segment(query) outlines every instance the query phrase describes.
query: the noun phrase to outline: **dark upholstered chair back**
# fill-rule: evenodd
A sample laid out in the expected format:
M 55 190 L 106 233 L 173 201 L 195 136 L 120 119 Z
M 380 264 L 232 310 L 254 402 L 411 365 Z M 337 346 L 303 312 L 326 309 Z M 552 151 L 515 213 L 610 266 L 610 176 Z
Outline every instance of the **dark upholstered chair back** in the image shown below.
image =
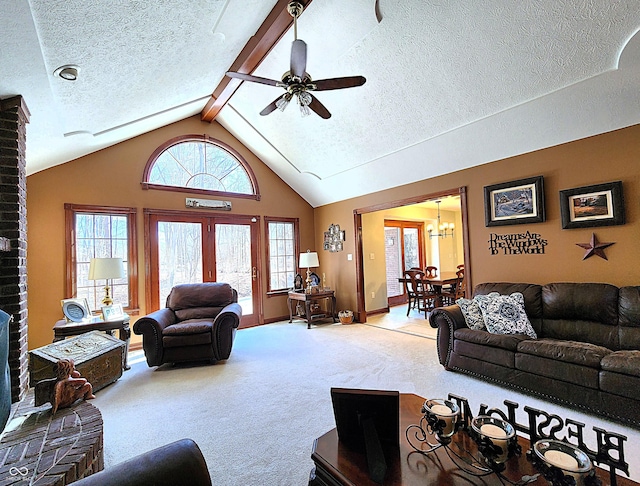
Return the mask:
M 144 453 L 73 483 L 78 486 L 133 486 L 170 485 L 210 486 L 212 483 L 205 460 L 200 449 L 192 439 L 183 439 Z
M 200 319 L 215 316 L 221 312 L 223 308 L 232 303 L 237 302 L 238 299 L 236 290 L 226 283 L 221 283 L 210 282 L 198 284 L 183 284 L 174 286 L 167 298 L 167 302 L 166 307 L 174 311 L 178 321 L 182 321 L 190 319 Z

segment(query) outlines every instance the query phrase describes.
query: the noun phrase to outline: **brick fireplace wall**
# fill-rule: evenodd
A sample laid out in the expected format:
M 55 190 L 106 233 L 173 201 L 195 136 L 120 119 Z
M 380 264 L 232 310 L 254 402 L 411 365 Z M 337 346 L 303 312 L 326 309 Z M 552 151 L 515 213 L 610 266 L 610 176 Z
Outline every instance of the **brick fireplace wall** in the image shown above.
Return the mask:
M 28 326 L 27 303 L 27 273 L 26 268 L 27 244 L 26 185 L 26 126 L 29 121 L 30 114 L 22 97 L 16 96 L 0 100 L 0 308 L 14 317 L 9 329 L 9 363 L 11 375 L 11 388 L 12 402 L 17 402 L 25 396 L 28 390 Z

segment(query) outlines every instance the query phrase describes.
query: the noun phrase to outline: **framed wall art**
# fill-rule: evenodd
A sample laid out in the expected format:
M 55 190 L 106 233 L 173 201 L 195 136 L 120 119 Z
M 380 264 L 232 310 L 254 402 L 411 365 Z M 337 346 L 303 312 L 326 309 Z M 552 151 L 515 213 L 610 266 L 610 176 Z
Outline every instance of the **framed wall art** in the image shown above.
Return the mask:
M 560 202 L 562 226 L 563 229 L 583 228 L 614 225 L 621 225 L 625 223 L 625 217 L 622 184 L 621 180 L 613 182 L 575 188 L 560 191 Z
M 545 222 L 543 176 L 535 177 L 497 184 L 484 187 L 485 211 L 485 223 L 487 227 L 493 226 Z

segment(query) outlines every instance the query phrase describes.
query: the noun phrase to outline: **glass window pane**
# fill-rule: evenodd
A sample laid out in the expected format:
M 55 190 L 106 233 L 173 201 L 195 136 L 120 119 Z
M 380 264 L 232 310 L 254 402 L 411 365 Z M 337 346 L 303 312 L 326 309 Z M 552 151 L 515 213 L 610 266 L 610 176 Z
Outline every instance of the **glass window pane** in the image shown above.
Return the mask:
M 75 243 L 76 253 L 75 257 L 76 265 L 75 271 L 76 277 L 76 283 L 75 296 L 79 298 L 87 298 L 91 309 L 95 311 L 100 309 L 106 283 L 104 280 L 89 280 L 88 275 L 91 258 L 112 257 L 121 257 L 125 263 L 128 259 L 128 243 L 127 226 L 128 216 L 118 214 L 81 212 L 77 211 L 75 215 L 76 239 Z M 129 306 L 129 294 L 128 277 L 113 282 L 109 281 L 115 302 L 121 304 L 125 307 Z M 125 264 L 125 274 L 127 269 Z
M 148 182 L 156 184 L 180 187 L 186 187 L 225 192 L 248 194 L 254 194 L 254 189 L 247 171 L 234 155 L 216 144 L 204 141 L 183 141 L 171 146 L 158 156 L 150 171 Z
M 203 279 L 202 246 L 202 225 L 198 223 L 164 222 L 158 222 L 159 285 L 160 289 L 160 302 L 162 307 L 172 287 L 178 284 L 189 283 L 201 283 Z
M 295 226 L 293 222 L 277 221 L 269 221 L 268 226 L 270 261 L 270 276 L 269 280 L 270 284 L 270 291 L 287 289 L 292 287 L 296 269 L 295 260 Z

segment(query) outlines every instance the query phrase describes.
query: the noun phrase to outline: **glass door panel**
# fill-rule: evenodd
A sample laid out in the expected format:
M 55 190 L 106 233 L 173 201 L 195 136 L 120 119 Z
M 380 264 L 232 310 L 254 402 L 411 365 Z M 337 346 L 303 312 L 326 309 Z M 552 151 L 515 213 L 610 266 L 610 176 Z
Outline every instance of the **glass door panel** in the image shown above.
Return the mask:
M 403 230 L 404 252 L 404 268 L 407 270 L 411 268 L 422 268 L 420 258 L 418 228 L 405 228 Z
M 396 220 L 385 220 L 385 245 L 387 298 L 389 307 L 403 303 L 407 301 L 404 285 L 398 282 L 398 278 L 404 276 L 404 272 L 411 268 L 417 268 L 424 269 L 423 232 L 423 223 L 419 222 Z
M 229 283 L 238 293 L 238 303 L 242 306 L 243 316 L 249 316 L 254 313 L 253 298 L 253 284 L 255 276 L 253 270 L 251 244 L 251 226 L 247 224 L 226 224 L 215 224 L 215 243 L 216 281 Z
M 394 227 L 385 227 L 385 245 L 386 265 L 387 297 L 390 298 L 403 295 L 403 286 L 398 279 L 403 276 L 402 255 L 400 228 Z
M 157 226 L 158 236 L 158 275 L 160 296 L 159 301 L 162 307 L 166 301 L 167 296 L 174 285 L 186 283 L 203 283 L 203 272 L 202 223 L 159 221 Z

